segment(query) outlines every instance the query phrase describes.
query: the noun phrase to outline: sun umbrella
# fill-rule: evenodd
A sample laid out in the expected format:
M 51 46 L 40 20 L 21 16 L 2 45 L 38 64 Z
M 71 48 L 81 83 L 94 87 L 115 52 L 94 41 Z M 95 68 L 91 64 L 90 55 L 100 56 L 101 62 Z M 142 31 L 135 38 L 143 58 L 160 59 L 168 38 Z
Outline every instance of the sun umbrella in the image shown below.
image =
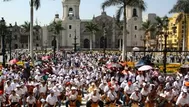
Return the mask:
M 13 64 L 15 64 L 19 61 L 17 59 L 13 59 L 8 63 Z
M 141 67 L 137 69 L 140 71 L 145 71 L 153 69 L 152 68 L 152 67 L 148 65 L 143 65 L 145 66 L 141 66 Z
M 20 61 L 16 63 L 17 65 L 22 66 L 24 65 L 24 62 L 22 61 Z
M 108 64 L 107 67 L 108 68 L 115 68 L 113 67 L 117 68 L 121 68 L 122 66 L 120 64 L 116 63 L 110 63 L 112 64 Z

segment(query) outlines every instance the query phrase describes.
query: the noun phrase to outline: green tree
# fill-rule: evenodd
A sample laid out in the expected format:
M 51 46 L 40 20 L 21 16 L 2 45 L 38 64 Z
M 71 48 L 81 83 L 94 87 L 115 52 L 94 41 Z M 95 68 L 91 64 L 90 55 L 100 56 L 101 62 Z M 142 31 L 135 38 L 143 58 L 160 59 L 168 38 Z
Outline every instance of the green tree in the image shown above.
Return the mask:
M 30 49 L 30 45 L 29 44 L 30 44 L 30 40 L 29 35 L 30 29 L 31 25 L 30 27 L 30 22 L 25 21 L 24 24 L 21 25 L 21 27 L 28 36 L 28 45 L 28 49 Z M 37 35 L 41 32 L 40 31 L 41 27 L 38 25 L 34 25 L 33 28 L 33 33 L 34 35 L 32 36 Z
M 31 22 L 30 27 L 30 54 L 32 61 L 33 62 L 34 62 L 33 57 L 33 19 L 34 15 L 32 14 L 34 14 L 33 10 L 34 12 L 34 6 L 36 10 L 38 10 L 41 4 L 41 1 L 40 3 L 41 0 L 30 0 L 30 24 Z M 2 0 L 5 1 L 12 1 L 10 0 Z
M 147 9 L 146 8 L 145 2 L 142 0 L 105 0 L 102 4 L 102 9 L 105 9 L 107 7 L 114 6 L 118 6 L 118 9 L 116 13 L 116 17 L 117 21 L 119 21 L 121 16 L 122 16 L 123 13 L 123 42 L 122 57 L 122 61 L 125 61 L 125 54 L 127 50 L 126 51 L 127 43 L 127 32 L 126 34 L 127 26 L 126 11 L 126 7 L 129 6 L 133 7 L 137 7 L 143 10 Z M 127 55 L 126 53 L 126 57 L 127 59 Z
M 154 35 L 152 35 L 155 30 L 155 25 L 150 22 L 152 21 L 147 20 L 147 21 L 142 23 L 142 28 L 141 26 L 140 30 L 144 31 L 144 36 L 145 34 L 144 40 L 145 38 L 144 42 L 145 40 L 149 45 L 149 40 L 155 37 L 151 37 Z M 146 45 L 146 43 L 143 44 Z M 148 47 L 147 48 L 148 50 Z
M 93 37 L 95 34 L 95 32 L 99 31 L 98 25 L 92 22 L 88 22 L 88 24 L 87 22 L 85 26 L 86 30 L 87 31 L 91 33 L 90 38 L 90 51 L 92 51 L 92 47 L 94 47 L 92 45 Z
M 48 31 L 51 32 L 56 36 L 60 36 L 60 32 L 65 29 L 62 27 L 62 21 L 60 20 L 58 21 L 54 21 L 51 23 L 50 24 L 48 27 Z M 58 45 L 58 38 L 57 40 L 57 47 Z M 58 47 L 57 48 L 58 50 Z
M 187 27 L 187 14 L 189 14 L 189 0 L 177 0 L 177 2 L 170 11 L 169 13 L 179 13 L 179 14 L 176 20 L 176 23 L 180 22 L 184 20 L 184 30 L 185 28 L 183 38 L 183 43 L 182 50 L 185 51 L 186 43 L 186 41 L 187 37 L 186 39 L 187 31 L 186 33 Z
M 162 17 L 162 18 L 158 16 L 154 19 L 156 20 L 155 27 L 158 27 L 155 29 L 155 33 L 156 37 L 159 37 L 156 39 L 160 40 L 159 39 L 160 36 L 162 39 L 163 34 L 162 36 L 162 31 L 165 30 L 165 31 L 168 30 L 168 25 L 167 27 L 166 21 L 168 21 L 168 17 L 166 16 Z M 160 45 L 160 50 L 162 50 L 162 41 Z

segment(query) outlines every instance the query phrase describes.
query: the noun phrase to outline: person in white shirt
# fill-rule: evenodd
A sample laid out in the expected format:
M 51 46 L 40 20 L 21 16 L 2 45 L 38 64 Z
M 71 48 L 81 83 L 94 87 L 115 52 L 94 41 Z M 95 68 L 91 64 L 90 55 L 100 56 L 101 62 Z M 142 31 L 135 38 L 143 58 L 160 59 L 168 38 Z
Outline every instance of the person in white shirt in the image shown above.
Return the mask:
M 118 104 L 118 107 L 120 107 L 122 103 L 119 101 L 117 93 L 115 91 L 114 87 L 110 87 L 110 89 L 107 94 L 107 97 L 108 101 L 106 102 L 106 106 L 109 106 L 112 102 L 114 104 Z
M 46 93 L 48 89 L 48 87 L 46 83 L 44 82 L 46 81 L 42 81 L 40 86 L 39 87 L 40 96 L 42 96 L 46 95 Z
M 92 91 L 89 95 L 89 99 L 86 104 L 86 107 L 91 107 L 92 102 L 93 103 L 96 103 L 101 107 L 105 106 L 104 105 L 102 101 L 100 99 L 100 95 L 97 89 L 94 89 L 93 92 Z
M 26 99 L 27 105 L 29 107 L 34 107 L 36 103 L 36 100 L 32 93 L 29 93 L 29 95 Z
M 66 107 L 69 107 L 69 105 L 75 103 L 76 107 L 80 107 L 80 103 L 77 99 L 78 95 L 77 88 L 76 87 L 72 87 L 71 90 L 71 91 L 72 92 L 68 93 L 67 97 L 68 95 L 68 100 L 66 102 Z
M 126 105 L 125 103 L 129 103 L 129 98 L 131 94 L 132 94 L 134 90 L 134 86 L 132 84 L 130 80 L 125 87 L 124 90 L 124 95 L 122 101 L 123 99 L 123 104 Z
M 4 92 L 8 95 L 10 95 L 12 90 L 13 90 L 11 86 L 11 82 L 9 81 L 7 81 L 7 83 L 4 88 Z
M 131 107 L 131 104 L 134 103 L 140 103 L 142 99 L 140 92 L 138 88 L 137 89 L 136 87 L 135 92 L 132 93 L 130 97 L 130 99 L 131 99 L 129 103 L 129 107 Z
M 106 85 L 107 85 L 105 81 L 103 81 L 99 86 L 100 93 L 99 91 L 100 94 L 104 94 L 104 90 Z
M 48 105 L 48 107 L 56 107 L 57 101 L 58 101 L 57 96 L 54 95 L 54 91 L 52 90 L 50 90 L 50 94 L 47 96 L 46 101 Z
M 13 90 L 11 95 L 9 97 L 9 102 L 11 105 L 11 107 L 18 106 L 19 105 L 20 97 L 18 94 L 16 94 L 15 90 Z
M 189 106 L 189 102 L 187 98 L 187 93 L 184 92 L 182 93 L 181 94 L 178 98 L 176 102 L 176 105 L 179 107 L 185 107 L 183 106 L 188 107 Z

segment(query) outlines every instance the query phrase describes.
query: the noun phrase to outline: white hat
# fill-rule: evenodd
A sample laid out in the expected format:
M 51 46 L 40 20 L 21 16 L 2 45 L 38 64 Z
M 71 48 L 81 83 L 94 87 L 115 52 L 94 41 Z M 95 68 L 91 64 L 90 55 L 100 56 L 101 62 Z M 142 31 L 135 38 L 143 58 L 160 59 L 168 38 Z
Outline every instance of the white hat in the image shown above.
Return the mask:
M 77 88 L 76 87 L 72 87 L 71 90 L 77 90 Z
M 16 85 L 17 88 L 21 86 L 20 85 Z

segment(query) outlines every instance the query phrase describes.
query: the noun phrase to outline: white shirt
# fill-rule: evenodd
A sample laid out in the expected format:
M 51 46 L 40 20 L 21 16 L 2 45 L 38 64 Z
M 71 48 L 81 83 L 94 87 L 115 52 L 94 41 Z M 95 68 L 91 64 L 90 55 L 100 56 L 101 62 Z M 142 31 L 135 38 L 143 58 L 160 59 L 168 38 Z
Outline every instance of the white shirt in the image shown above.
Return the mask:
M 26 100 L 26 102 L 30 104 L 34 104 L 36 101 L 35 97 L 33 95 L 32 97 L 28 96 Z
M 124 92 L 128 94 L 132 94 L 134 90 L 134 88 L 132 84 L 130 86 L 127 84 L 124 89 Z
M 20 88 L 21 89 L 16 88 L 15 90 L 17 95 L 18 94 L 20 96 L 22 96 L 24 94 L 22 89 Z
M 46 93 L 47 89 L 47 86 L 46 85 L 42 86 L 44 85 L 40 85 L 39 92 L 42 93 Z
M 17 93 L 14 97 L 12 94 L 9 96 L 9 100 L 12 102 L 19 102 L 20 98 L 20 97 Z
M 105 87 L 104 83 L 102 83 L 99 85 L 99 89 L 103 90 L 103 92 Z
M 90 99 L 94 102 L 98 102 L 96 101 L 100 100 L 100 96 L 97 91 L 95 96 L 93 92 L 91 94 L 90 92 L 89 99 Z
M 136 80 L 139 81 L 140 86 L 141 85 L 143 81 L 144 80 L 145 80 L 144 76 L 142 75 L 137 75 Z
M 184 106 L 184 105 L 189 103 L 188 99 L 186 98 L 188 97 L 184 98 L 183 99 L 182 95 L 180 95 L 177 100 L 176 103 L 176 105 L 179 105 Z
M 109 91 L 107 95 L 107 97 L 109 97 L 111 101 L 115 100 L 117 97 L 117 95 L 115 91 L 114 92 L 110 91 Z
M 109 91 L 109 86 L 107 84 L 104 88 L 104 91 L 105 93 Z
M 12 88 L 11 86 L 7 86 L 7 84 L 4 88 L 5 93 L 7 94 L 11 94 Z
M 134 100 L 135 101 L 141 101 L 141 94 L 139 92 L 137 96 L 136 93 L 137 92 L 133 92 L 130 97 L 130 99 Z
M 78 93 L 76 91 L 74 95 L 72 92 L 69 96 L 69 99 L 72 100 L 76 100 L 77 98 Z
M 147 96 L 149 94 L 149 90 L 147 89 L 148 90 L 144 90 L 144 88 L 142 88 L 141 93 L 142 95 Z
M 173 97 L 173 93 L 167 92 L 165 92 L 166 98 L 168 101 L 171 101 Z
M 46 102 L 50 104 L 51 105 L 55 105 L 58 100 L 56 96 L 55 95 L 53 96 L 50 94 L 49 94 L 46 99 Z

